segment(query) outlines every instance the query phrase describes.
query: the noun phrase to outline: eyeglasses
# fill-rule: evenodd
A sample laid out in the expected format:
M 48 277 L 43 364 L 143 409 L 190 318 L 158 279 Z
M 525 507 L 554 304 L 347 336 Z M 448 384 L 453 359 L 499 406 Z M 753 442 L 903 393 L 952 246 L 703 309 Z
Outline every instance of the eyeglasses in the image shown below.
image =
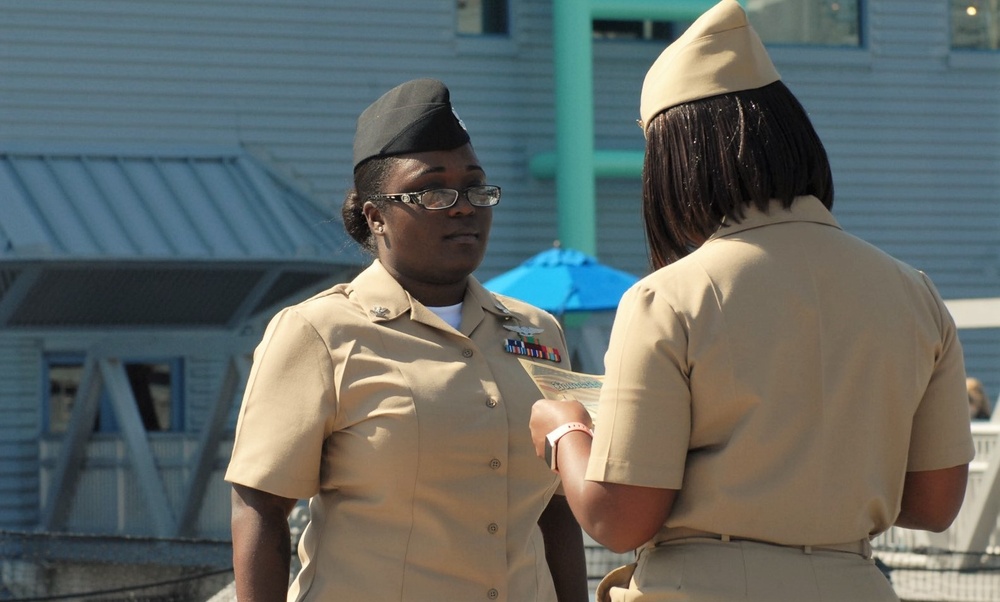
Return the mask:
M 464 195 L 471 205 L 478 207 L 490 207 L 498 204 L 501 197 L 501 187 L 492 185 L 470 186 L 462 191 L 447 188 L 433 189 L 416 192 L 393 194 L 382 194 L 372 195 L 369 199 L 379 199 L 418 205 L 428 210 L 441 210 L 450 208 L 456 204 L 460 196 Z

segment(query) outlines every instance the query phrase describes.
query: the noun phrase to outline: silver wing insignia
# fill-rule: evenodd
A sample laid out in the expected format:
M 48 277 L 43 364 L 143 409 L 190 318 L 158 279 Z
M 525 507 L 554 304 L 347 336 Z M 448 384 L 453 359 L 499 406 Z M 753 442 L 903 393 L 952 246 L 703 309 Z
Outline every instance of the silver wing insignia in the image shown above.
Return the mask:
M 521 336 L 528 337 L 544 332 L 544 329 L 530 326 L 525 326 L 505 324 L 502 326 L 506 329 L 516 333 Z

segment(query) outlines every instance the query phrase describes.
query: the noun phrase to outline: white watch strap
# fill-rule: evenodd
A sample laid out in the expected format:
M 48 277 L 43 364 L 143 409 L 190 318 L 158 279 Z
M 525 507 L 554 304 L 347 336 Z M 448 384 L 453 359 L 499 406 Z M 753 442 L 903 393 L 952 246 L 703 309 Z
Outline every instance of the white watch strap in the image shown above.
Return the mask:
M 583 423 L 577 422 L 571 422 L 562 425 L 553 430 L 546 435 L 547 440 L 551 449 L 552 458 L 551 465 L 552 470 L 558 471 L 557 460 L 557 445 L 559 440 L 568 433 L 575 431 L 582 431 L 593 437 L 593 431 Z

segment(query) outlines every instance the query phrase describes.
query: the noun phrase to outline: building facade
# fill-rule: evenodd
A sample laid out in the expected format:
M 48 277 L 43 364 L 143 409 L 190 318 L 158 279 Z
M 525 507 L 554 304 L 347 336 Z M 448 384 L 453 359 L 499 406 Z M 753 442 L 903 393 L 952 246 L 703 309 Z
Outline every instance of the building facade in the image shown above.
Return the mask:
M 208 148 L 229 147 L 257 160 L 310 204 L 307 214 L 337 223 L 340 203 L 351 182 L 351 145 L 356 117 L 373 99 L 400 82 L 416 77 L 438 77 L 447 83 L 491 181 L 505 189 L 480 279 L 492 277 L 553 244 L 566 211 L 553 177 L 531 173 L 532 159 L 557 149 L 557 84 L 553 18 L 562 0 L 404 0 L 374 3 L 357 0 L 0 0 L 0 153 L 71 156 L 84 163 L 95 157 L 144 154 L 198 157 Z M 845 228 L 931 275 L 945 298 L 1000 297 L 1000 54 L 996 49 L 996 2 L 865 0 L 849 2 L 747 0 L 781 75 L 807 108 L 830 154 L 836 185 L 835 214 Z M 126 383 L 128 359 L 163 371 L 164 358 L 182 358 L 165 368 L 174 375 L 175 439 L 158 432 L 142 443 L 81 428 L 74 441 L 86 467 L 104 467 L 109 473 L 75 486 L 79 504 L 94 504 L 108 487 L 118 487 L 121 506 L 95 523 L 103 533 L 227 537 L 228 501 L 223 486 L 210 485 L 194 516 L 189 486 L 214 482 L 190 463 L 194 455 L 215 453 L 201 468 L 215 474 L 224 461 L 233 415 L 217 416 L 216 398 L 239 393 L 239 362 L 260 335 L 266 316 L 252 313 L 210 324 L 143 324 L 6 323 L 0 331 L 0 529 L 95 529 L 83 507 L 55 500 L 52 494 L 70 495 L 65 473 L 80 467 L 59 455 L 69 439 L 51 432 L 60 371 L 68 366 L 102 376 L 91 407 L 108 407 L 118 421 L 128 413 L 118 406 L 141 403 Z M 683 19 L 595 18 L 591 63 L 595 148 L 641 153 L 643 141 L 635 122 L 642 76 L 672 35 L 683 29 Z M 605 264 L 640 275 L 648 272 L 639 208 L 640 182 L 627 174 L 595 179 L 596 254 Z M 19 252 L 0 257 L 10 269 L 20 260 L 93 260 L 112 267 L 142 259 L 191 266 L 219 251 L 150 250 L 140 244 L 90 255 L 71 245 L 52 256 L 18 245 L 20 225 L 0 217 L 0 245 Z M 993 395 L 1000 392 L 1000 340 L 991 329 L 962 331 L 970 374 L 980 377 Z M 307 256 L 316 262 L 327 252 L 330 277 L 344 277 L 364 259 L 341 248 L 319 245 Z M 255 250 L 251 239 L 242 253 L 221 257 L 229 266 L 296 256 L 294 251 Z M 129 480 L 122 471 L 137 451 L 162 474 L 158 481 Z M 0 179 L 0 206 L 20 192 L 15 178 Z M 124 232 L 134 228 L 128 205 L 110 209 Z M 208 424 L 217 424 L 212 450 L 199 447 Z M 160 522 L 141 519 L 150 508 L 174 517 Z M 303 293 L 313 281 L 286 289 L 284 298 Z M 62 211 L 55 216 L 86 221 L 87 215 Z M 83 185 L 74 179 L 55 180 L 66 188 Z M 968 10 L 983 5 L 975 20 Z

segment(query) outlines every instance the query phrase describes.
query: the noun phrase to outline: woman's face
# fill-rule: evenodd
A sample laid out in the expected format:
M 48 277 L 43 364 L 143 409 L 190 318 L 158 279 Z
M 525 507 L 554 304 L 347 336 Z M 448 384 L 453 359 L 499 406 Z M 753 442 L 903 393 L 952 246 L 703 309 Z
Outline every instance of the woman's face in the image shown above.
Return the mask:
M 364 212 L 374 236 L 380 261 L 405 289 L 426 305 L 448 305 L 460 302 L 464 294 L 467 278 L 480 264 L 485 254 L 492 221 L 492 207 L 473 207 L 464 195 L 459 195 L 456 204 L 447 209 L 429 210 L 417 205 L 393 201 L 380 201 L 381 209 L 371 201 L 365 203 Z M 416 153 L 399 156 L 385 182 L 382 194 L 395 194 L 441 188 L 448 188 L 462 191 L 471 186 L 486 184 L 485 174 L 470 144 L 453 150 Z

